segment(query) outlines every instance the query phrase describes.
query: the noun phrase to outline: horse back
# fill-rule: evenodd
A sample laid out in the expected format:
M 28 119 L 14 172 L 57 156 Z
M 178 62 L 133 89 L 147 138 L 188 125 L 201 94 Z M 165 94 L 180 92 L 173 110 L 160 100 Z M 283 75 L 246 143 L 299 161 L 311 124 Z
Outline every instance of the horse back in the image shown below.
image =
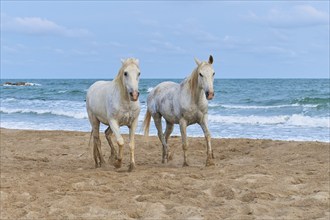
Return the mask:
M 167 121 L 174 123 L 178 123 L 178 121 L 180 113 L 180 105 L 179 101 L 180 93 L 180 85 L 174 82 L 162 82 L 153 89 L 149 94 L 147 102 L 148 102 L 148 111 L 152 114 L 160 113 Z
M 105 123 L 109 109 L 107 105 L 108 105 L 108 100 L 109 96 L 113 96 L 113 89 L 113 85 L 112 81 L 98 81 L 93 84 L 90 87 L 87 92 L 86 101 L 86 103 L 87 111 L 94 114 L 101 122 Z

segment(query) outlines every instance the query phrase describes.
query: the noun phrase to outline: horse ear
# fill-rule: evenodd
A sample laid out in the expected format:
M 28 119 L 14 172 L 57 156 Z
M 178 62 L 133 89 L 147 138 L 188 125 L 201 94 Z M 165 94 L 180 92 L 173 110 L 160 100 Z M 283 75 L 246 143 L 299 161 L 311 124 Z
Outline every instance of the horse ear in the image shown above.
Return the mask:
M 208 63 L 211 64 L 213 63 L 213 56 L 211 55 L 210 54 Z
M 126 60 L 122 58 L 121 60 L 122 64 L 124 64 Z
M 136 64 L 139 65 L 139 59 L 135 59 Z
M 196 58 L 194 58 L 195 61 L 197 65 L 200 65 L 202 63 Z

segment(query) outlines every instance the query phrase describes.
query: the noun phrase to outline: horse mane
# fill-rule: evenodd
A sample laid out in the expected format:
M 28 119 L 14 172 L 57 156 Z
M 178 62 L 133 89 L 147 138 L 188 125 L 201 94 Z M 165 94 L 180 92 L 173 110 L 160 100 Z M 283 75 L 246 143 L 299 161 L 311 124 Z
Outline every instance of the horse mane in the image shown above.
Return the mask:
M 195 98 L 198 84 L 198 81 L 199 71 L 198 71 L 201 66 L 204 65 L 205 62 L 203 62 L 195 68 L 191 74 L 187 79 L 188 80 L 186 80 L 188 84 L 191 91 L 191 95 L 194 99 Z
M 117 75 L 114 79 L 113 81 L 119 86 L 119 90 L 122 97 L 122 98 L 127 99 L 129 99 L 129 97 L 125 87 L 123 79 L 124 75 L 124 69 L 128 66 L 132 64 L 138 65 L 135 59 L 133 58 L 129 58 L 123 61 L 122 62 L 122 66 L 119 70 Z
M 192 73 L 187 79 L 189 87 L 190 88 L 192 97 L 194 97 L 195 93 L 198 83 L 198 67 L 194 69 Z

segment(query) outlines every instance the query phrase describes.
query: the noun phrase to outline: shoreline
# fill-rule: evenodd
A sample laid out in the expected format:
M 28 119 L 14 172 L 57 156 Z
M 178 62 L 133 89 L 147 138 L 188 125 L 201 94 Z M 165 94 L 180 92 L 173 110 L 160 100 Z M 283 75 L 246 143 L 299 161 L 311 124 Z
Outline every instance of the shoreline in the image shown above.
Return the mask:
M 100 135 L 102 150 L 106 163 L 103 167 L 95 169 L 92 154 L 92 148 L 89 144 L 90 132 L 20 130 L 0 129 L 1 170 L 0 201 L 0 219 L 45 219 L 49 218 L 114 219 L 223 219 L 227 218 L 232 219 L 329 219 L 330 215 L 329 177 L 330 171 L 330 147 L 328 143 L 241 139 L 211 139 L 215 166 L 205 167 L 206 157 L 205 138 L 188 138 L 188 167 L 182 167 L 183 157 L 180 137 L 169 138 L 169 145 L 174 152 L 173 160 L 165 164 L 161 164 L 161 144 L 157 137 L 150 136 L 147 141 L 140 135 L 136 135 L 135 159 L 137 168 L 132 172 L 128 173 L 129 157 L 128 136 L 124 134 L 125 143 L 122 168 L 117 169 L 108 162 L 110 149 L 104 135 Z
M 314 143 L 312 142 L 328 144 L 330 145 L 330 139 L 327 143 L 327 141 L 311 140 L 296 140 L 292 139 L 286 140 L 277 139 L 263 138 L 243 137 L 212 137 L 212 135 L 211 134 L 211 139 L 217 139 L 222 140 L 220 139 L 233 140 L 241 139 L 252 140 L 261 140 L 274 141 L 293 142 L 309 142 Z M 26 129 L 6 128 L 0 126 L 0 130 L 4 129 L 4 130 L 31 131 L 38 131 L 42 132 L 43 131 L 50 132 L 54 131 L 59 132 L 63 131 L 64 132 L 73 132 L 90 133 L 90 131 L 86 131 L 66 130 L 46 130 Z M 189 134 L 188 133 L 187 138 L 204 138 L 204 136 L 203 135 L 199 136 L 189 136 Z M 181 137 L 181 135 L 172 134 L 171 137 L 171 138 L 176 137 Z M 140 133 L 136 133 L 135 136 L 145 137 L 144 136 L 144 135 Z M 158 136 L 156 135 L 150 135 L 147 137 L 154 137 L 158 138 Z M 104 134 L 103 133 L 101 129 L 100 130 L 100 136 Z M 128 136 L 128 134 L 124 133 L 121 134 L 124 136 Z

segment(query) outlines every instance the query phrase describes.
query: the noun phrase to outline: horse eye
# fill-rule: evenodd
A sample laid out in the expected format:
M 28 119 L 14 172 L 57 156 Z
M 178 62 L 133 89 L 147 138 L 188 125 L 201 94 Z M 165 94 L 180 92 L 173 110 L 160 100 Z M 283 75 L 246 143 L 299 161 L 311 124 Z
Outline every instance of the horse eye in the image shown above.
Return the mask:
M 138 75 L 139 77 L 141 73 L 139 71 Z
M 213 74 L 214 77 L 215 73 L 215 71 Z
M 200 73 L 199 72 L 199 76 L 203 77 L 204 76 Z
M 124 72 L 124 76 L 127 76 L 129 74 L 126 72 Z

